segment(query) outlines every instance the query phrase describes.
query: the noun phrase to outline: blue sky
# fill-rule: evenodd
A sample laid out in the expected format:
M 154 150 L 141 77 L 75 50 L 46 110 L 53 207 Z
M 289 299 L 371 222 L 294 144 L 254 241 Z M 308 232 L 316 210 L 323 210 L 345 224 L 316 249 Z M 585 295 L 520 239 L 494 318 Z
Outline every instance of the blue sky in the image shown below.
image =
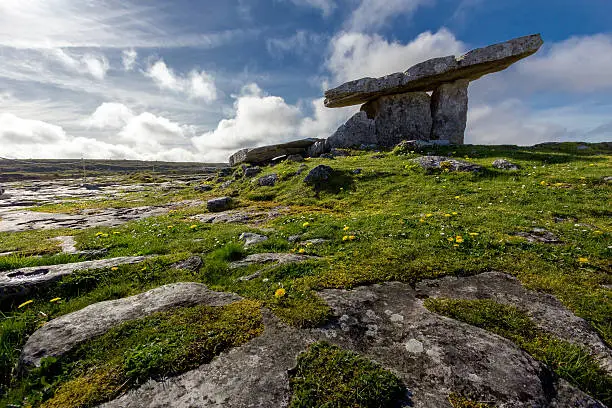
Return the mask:
M 73 157 L 158 160 L 223 161 L 236 149 L 309 137 L 327 137 L 360 107 L 325 109 L 322 104 L 323 90 L 349 80 L 401 71 L 420 61 L 437 56 L 457 55 L 474 48 L 537 32 L 541 33 L 546 43 L 539 53 L 503 72 L 472 82 L 466 142 L 532 144 L 547 141 L 578 140 L 593 141 L 612 140 L 612 2 L 605 0 L 216 0 L 145 1 L 1 0 L 0 5 L 0 157 L 23 158 Z

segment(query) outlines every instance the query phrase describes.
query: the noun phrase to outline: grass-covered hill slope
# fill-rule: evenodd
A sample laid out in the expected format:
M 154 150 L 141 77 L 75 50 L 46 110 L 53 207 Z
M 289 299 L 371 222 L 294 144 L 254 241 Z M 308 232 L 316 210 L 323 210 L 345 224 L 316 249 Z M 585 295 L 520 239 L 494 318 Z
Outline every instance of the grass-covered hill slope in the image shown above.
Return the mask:
M 562 143 L 532 147 L 496 146 L 439 147 L 419 152 L 402 149 L 385 152 L 350 151 L 348 157 L 316 158 L 267 166 L 254 177 L 245 177 L 243 167 L 209 182 L 213 189 L 197 193 L 191 185 L 178 194 L 183 198 L 203 200 L 202 204 L 174 209 L 166 214 L 107 228 L 0 233 L 0 252 L 14 252 L 0 258 L 0 270 L 82 261 L 82 254 L 63 255 L 54 236 L 74 235 L 79 250 L 104 250 L 99 257 L 150 256 L 143 263 L 77 272 L 20 297 L 1 298 L 0 347 L 0 405 L 61 407 L 92 406 L 114 399 L 150 379 L 158 380 L 192 370 L 223 352 L 250 342 L 264 331 L 262 315 L 269 311 L 292 329 L 312 334 L 338 317 L 318 293 L 330 289 L 346 289 L 392 281 L 417 286 L 423 281 L 451 276 L 462 278 L 495 271 L 515 277 L 529 293 L 553 295 L 564 307 L 583 320 L 586 328 L 608 352 L 612 342 L 612 180 L 612 147 L 608 144 Z M 431 311 L 505 338 L 546 366 L 555 378 L 561 378 L 608 405 L 612 402 L 612 379 L 601 357 L 586 345 L 558 335 L 526 307 L 487 300 L 450 299 L 446 296 L 421 302 Z M 60 356 L 44 359 L 41 368 L 27 369 L 17 363 L 28 337 L 52 320 L 103 301 L 129 297 L 174 282 L 198 282 L 215 291 L 235 293 L 246 299 L 228 306 L 179 308 L 128 321 Z M 291 372 L 292 406 L 369 407 L 405 405 L 396 396 L 419 387 L 396 370 L 384 371 L 384 361 L 370 362 L 355 354 L 368 348 L 347 351 L 318 342 L 297 359 Z M 264 214 L 254 219 L 246 216 L 237 222 L 206 222 L 206 199 L 232 196 L 233 214 Z M 439 170 L 425 170 L 413 160 L 427 154 L 443 155 L 482 166 L 481 172 L 457 172 L 443 164 Z M 492 406 L 506 401 L 483 398 L 479 391 L 457 386 L 443 397 L 449 407 Z M 312 258 L 275 265 L 231 264 L 259 253 L 285 253 Z M 99 202 L 70 201 L 33 210 L 69 213 L 99 207 Z M 312 184 L 302 181 L 311 169 L 322 164 L 334 169 L 330 179 Z M 201 268 L 181 269 L 171 265 L 197 254 L 203 261 Z M 246 247 L 239 237 L 247 231 L 269 238 Z M 506 159 L 520 166 L 517 172 L 493 168 L 495 159 Z M 274 174 L 278 177 L 273 186 L 262 186 L 258 179 Z M 337 374 L 329 381 L 322 381 L 328 369 Z M 351 394 L 356 384 L 369 392 Z M 151 205 L 155 195 L 147 191 L 146 202 Z M 105 197 L 104 205 L 113 206 L 112 198 Z M 138 196 L 129 201 L 138 207 Z M 351 366 L 363 367 L 351 374 Z

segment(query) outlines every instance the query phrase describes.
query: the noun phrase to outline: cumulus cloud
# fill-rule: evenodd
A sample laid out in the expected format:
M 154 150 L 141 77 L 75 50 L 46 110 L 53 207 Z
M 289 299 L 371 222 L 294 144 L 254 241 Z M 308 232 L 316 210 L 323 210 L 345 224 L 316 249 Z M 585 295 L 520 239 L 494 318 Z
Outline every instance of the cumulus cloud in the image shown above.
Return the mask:
M 102 80 L 105 78 L 110 66 L 108 59 L 103 55 L 87 53 L 81 56 L 73 56 L 61 49 L 52 49 L 48 53 L 67 69 L 73 72 L 85 75 L 88 75 L 98 80 Z
M 545 88 L 579 93 L 584 92 L 603 91 L 612 89 L 612 35 L 599 34 L 591 36 L 573 37 L 561 42 L 554 43 L 547 53 L 541 53 L 523 62 L 519 67 L 518 72 L 532 85 L 540 89 Z
M 287 53 L 291 53 L 300 55 L 304 55 L 314 51 L 318 51 L 325 40 L 325 36 L 317 33 L 303 30 L 298 30 L 294 35 L 284 38 L 272 38 L 267 40 L 266 45 L 268 52 L 275 57 L 281 57 Z
M 137 51 L 132 48 L 132 49 L 123 50 L 122 53 L 122 64 L 124 68 L 125 71 L 132 71 L 135 67 L 138 55 Z
M 325 65 L 333 75 L 335 83 L 358 79 L 362 77 L 377 77 L 386 75 L 390 73 L 403 71 L 415 64 L 434 57 L 450 55 L 459 55 L 465 51 L 466 46 L 460 41 L 447 29 L 443 28 L 434 33 L 428 31 L 419 35 L 413 40 L 405 44 L 398 42 L 390 42 L 379 35 L 372 35 L 360 33 L 351 33 L 343 32 L 334 37 L 330 44 L 330 53 Z
M 149 66 L 145 74 L 153 80 L 159 88 L 176 92 L 186 93 L 190 98 L 197 99 L 201 99 L 207 102 L 211 102 L 217 99 L 217 89 L 213 77 L 204 71 L 199 72 L 196 70 L 191 71 L 187 77 L 176 74 L 163 60 L 159 60 Z
M 361 0 L 360 4 L 353 12 L 348 21 L 347 26 L 350 31 L 359 32 L 375 30 L 385 25 L 391 17 L 395 17 L 402 14 L 407 15 L 411 15 L 421 6 L 433 3 L 433 0 Z
M 91 128 L 106 129 L 118 129 L 124 127 L 134 116 L 133 112 L 126 105 L 119 103 L 102 103 L 85 122 L 86 126 Z

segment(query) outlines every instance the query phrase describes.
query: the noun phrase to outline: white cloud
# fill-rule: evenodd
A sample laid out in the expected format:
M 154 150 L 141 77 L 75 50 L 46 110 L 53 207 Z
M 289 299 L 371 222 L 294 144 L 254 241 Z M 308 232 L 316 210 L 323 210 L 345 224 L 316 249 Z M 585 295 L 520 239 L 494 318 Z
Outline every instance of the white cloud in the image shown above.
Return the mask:
M 212 76 L 203 71 L 199 72 L 195 70 L 191 71 L 187 77 L 175 74 L 173 70 L 167 66 L 163 60 L 159 60 L 150 66 L 145 74 L 153 80 L 157 84 L 160 89 L 165 89 L 173 91 L 186 93 L 190 98 L 201 99 L 207 102 L 213 102 L 217 97 L 217 90 Z
M 518 71 L 530 85 L 542 89 L 560 90 L 579 93 L 586 92 L 612 90 L 612 35 L 599 34 L 594 36 L 573 37 L 561 42 L 554 43 L 548 52 L 528 59 L 518 67 Z
M 404 71 L 415 64 L 431 58 L 450 55 L 459 55 L 465 51 L 466 46 L 460 41 L 447 29 L 443 28 L 436 33 L 424 32 L 408 43 L 390 42 L 379 35 L 371 35 L 359 33 L 341 33 L 332 39 L 330 46 L 330 54 L 325 66 L 333 75 L 336 83 L 354 80 L 364 77 L 377 77 L 386 75 L 391 73 Z
M 322 12 L 323 16 L 327 16 L 331 15 L 336 8 L 335 0 L 291 0 L 295 5 L 300 6 L 310 7 L 318 9 Z
M 102 55 L 87 53 L 81 56 L 73 56 L 61 49 L 52 49 L 48 53 L 71 72 L 88 75 L 98 80 L 103 80 L 106 76 L 107 71 L 111 68 L 106 57 Z
M 132 48 L 131 49 L 123 50 L 122 53 L 122 63 L 125 71 L 132 71 L 135 67 L 138 55 L 137 51 Z
M 134 116 L 133 112 L 126 105 L 119 103 L 102 103 L 95 111 L 85 122 L 85 125 L 89 127 L 101 129 L 118 129 L 124 127 Z
M 359 32 L 375 30 L 385 25 L 390 18 L 403 14 L 407 15 L 411 15 L 421 6 L 433 3 L 433 0 L 361 0 L 360 4 L 353 12 L 348 22 L 347 26 L 350 31 Z
M 49 124 L 45 122 L 36 120 L 26 120 L 10 113 L 2 113 L 0 116 L 0 143 L 4 148 L 15 144 L 52 143 L 64 141 L 66 139 L 66 135 L 64 131 L 61 127 Z

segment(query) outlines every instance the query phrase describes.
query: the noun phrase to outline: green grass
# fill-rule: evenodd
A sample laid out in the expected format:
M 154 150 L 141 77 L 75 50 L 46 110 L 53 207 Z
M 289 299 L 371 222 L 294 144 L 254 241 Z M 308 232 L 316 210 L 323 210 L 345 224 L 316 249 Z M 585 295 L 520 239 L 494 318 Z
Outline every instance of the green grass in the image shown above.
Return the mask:
M 277 172 L 280 180 L 274 187 L 259 187 L 249 179 L 238 178 L 229 189 L 198 193 L 191 188 L 166 192 L 153 189 L 111 199 L 95 201 L 75 201 L 39 210 L 76 212 L 83 208 L 118 206 L 158 205 L 184 199 L 204 199 L 236 192 L 238 206 L 265 210 L 279 206 L 289 206 L 288 214 L 260 225 L 203 224 L 190 217 L 206 212 L 205 205 L 179 208 L 164 215 L 131 222 L 112 228 L 93 228 L 77 231 L 31 231 L 0 234 L 0 249 L 19 252 L 19 256 L 0 260 L 0 269 L 26 265 L 38 265 L 70 261 L 59 254 L 58 242 L 48 239 L 60 235 L 74 234 L 79 250 L 107 250 L 105 257 L 148 255 L 155 256 L 144 264 L 119 267 L 116 271 L 106 270 L 77 273 L 32 296 L 33 303 L 21 309 L 16 308 L 24 299 L 2 306 L 0 356 L 4 388 L 25 339 L 43 322 L 96 302 L 133 295 L 166 283 L 185 281 L 203 282 L 214 290 L 234 292 L 265 305 L 286 322 L 301 327 L 316 326 L 325 322 L 331 312 L 315 291 L 326 288 L 345 288 L 394 280 L 409 283 L 445 276 L 464 276 L 494 270 L 514 275 L 529 289 L 554 295 L 567 307 L 590 324 L 608 345 L 612 345 L 612 291 L 603 285 L 612 285 L 612 212 L 606 207 L 612 194 L 612 184 L 603 181 L 612 167 L 612 150 L 601 143 L 579 151 L 575 142 L 531 148 L 510 146 L 480 146 L 440 147 L 430 152 L 459 158 L 485 166 L 480 174 L 425 172 L 410 160 L 419 156 L 409 152 L 383 152 L 377 160 L 372 152 L 355 152 L 347 158 L 305 160 L 306 172 L 294 175 L 302 163 L 284 163 L 265 168 L 258 177 Z M 229 270 L 228 263 L 252 253 L 301 251 L 320 260 L 269 268 L 256 279 L 242 282 L 239 278 L 257 272 L 258 266 Z M 336 171 L 329 188 L 316 189 L 301 182 L 308 171 L 320 163 L 332 166 Z M 562 240 L 560 245 L 529 243 L 514 233 L 530 231 L 534 227 L 546 228 Z M 564 360 L 578 372 L 591 369 L 569 353 L 555 356 L 556 350 L 565 349 L 552 341 L 540 347 L 548 357 Z M 170 264 L 193 254 L 201 254 L 205 264 L 199 274 L 171 269 Z M 245 250 L 237 239 L 243 231 L 267 234 L 270 240 Z M 506 158 L 522 166 L 516 173 L 493 169 L 491 163 L 498 158 Z M 329 241 L 321 245 L 301 246 L 287 241 L 294 234 L 302 241 L 321 237 Z M 286 294 L 278 299 L 273 294 L 282 287 Z M 63 297 L 59 303 L 48 303 L 53 297 Z
M 0 404 L 20 404 L 49 407 L 90 407 L 111 399 L 128 389 L 152 378 L 158 379 L 179 374 L 204 364 L 223 351 L 241 344 L 262 333 L 263 325 L 259 304 L 251 301 L 241 301 L 222 307 L 197 306 L 158 313 L 145 318 L 124 323 L 101 336 L 84 344 L 60 359 L 47 359 L 41 368 L 33 370 L 15 386 L 13 390 Z
M 489 404 L 480 402 L 476 402 L 465 398 L 457 394 L 453 393 L 449 395 L 448 399 L 453 408 L 493 408 L 493 406 Z
M 406 390 L 400 379 L 392 373 L 385 370 L 376 364 L 356 354 L 324 342 L 319 342 L 310 346 L 308 350 L 298 357 L 296 368 L 291 373 L 290 384 L 292 391 L 291 408 L 311 408 L 315 407 L 336 408 L 387 408 L 396 407 L 406 398 Z
M 526 351 L 536 359 L 544 363 L 558 375 L 567 380 L 608 405 L 612 402 L 612 376 L 606 374 L 586 348 L 567 342 L 539 329 L 533 321 L 523 312 L 514 307 L 500 304 L 488 299 L 478 300 L 438 299 L 430 298 L 425 300 L 425 306 L 432 311 L 473 325 L 482 328 L 509 339 Z

